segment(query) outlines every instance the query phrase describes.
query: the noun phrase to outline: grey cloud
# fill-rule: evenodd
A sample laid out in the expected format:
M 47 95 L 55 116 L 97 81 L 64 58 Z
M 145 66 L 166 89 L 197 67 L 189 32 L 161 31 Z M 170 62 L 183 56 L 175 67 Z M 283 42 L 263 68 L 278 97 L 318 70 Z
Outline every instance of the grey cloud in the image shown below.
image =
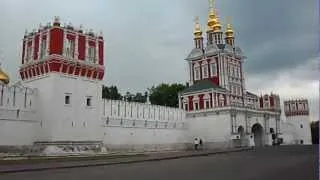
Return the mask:
M 3 52 L 5 60 L 2 64 L 13 76 L 17 75 L 16 71 L 20 61 L 20 44 L 25 28 L 31 29 L 37 27 L 39 23 L 45 23 L 52 20 L 53 16 L 58 15 L 64 20 L 70 21 L 75 25 L 83 24 L 85 28 L 91 28 L 96 31 L 103 30 L 106 42 L 105 52 L 106 56 L 106 83 L 118 85 L 121 89 L 135 91 L 143 89 L 162 82 L 185 82 L 188 78 L 185 67 L 186 63 L 184 59 L 192 48 L 193 44 L 192 34 L 193 28 L 193 18 L 198 15 L 203 25 L 204 31 L 208 12 L 208 2 L 195 0 L 155 1 L 142 1 L 120 0 L 107 1 L 99 0 L 94 3 L 90 1 L 63 0 L 49 1 L 31 0 L 27 2 L 16 0 L 1 0 L 0 5 L 0 24 L 7 24 L 0 27 L 0 48 Z M 226 16 L 232 16 L 234 27 L 237 33 L 236 40 L 248 57 L 245 63 L 245 68 L 248 76 L 263 76 L 267 79 L 273 80 L 274 75 L 306 63 L 312 56 L 316 42 L 315 36 L 317 28 L 315 21 L 315 11 L 310 11 L 313 6 L 312 1 L 288 0 L 271 0 L 267 1 L 247 0 L 240 1 L 228 0 L 217 0 L 217 4 L 222 22 L 225 23 Z M 40 8 L 40 4 L 49 8 Z M 10 23 L 7 22 L 10 16 Z

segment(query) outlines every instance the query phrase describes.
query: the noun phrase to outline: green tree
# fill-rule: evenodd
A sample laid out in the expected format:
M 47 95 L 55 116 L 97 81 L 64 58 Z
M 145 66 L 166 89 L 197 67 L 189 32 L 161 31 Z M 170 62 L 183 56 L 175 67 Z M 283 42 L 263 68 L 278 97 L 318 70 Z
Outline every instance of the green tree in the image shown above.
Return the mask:
M 118 100 L 122 99 L 122 97 L 120 93 L 119 93 L 117 88 L 116 86 L 112 86 L 108 87 L 106 86 L 101 87 L 103 88 L 102 91 L 102 98 L 107 99 Z
M 146 98 L 145 97 L 142 93 L 139 92 L 137 93 L 136 94 L 133 98 L 133 101 L 136 102 L 145 103 L 146 102 Z
M 124 100 L 131 102 L 133 101 L 133 99 L 134 95 L 129 92 L 126 92 L 126 95 L 124 96 Z
M 174 107 L 178 107 L 178 93 L 184 89 L 186 88 L 186 86 L 182 84 L 176 84 L 178 83 L 172 84 L 165 84 L 163 83 L 155 87 L 156 86 L 154 86 L 149 89 L 150 93 L 150 100 L 152 104 L 162 105 L 167 106 Z

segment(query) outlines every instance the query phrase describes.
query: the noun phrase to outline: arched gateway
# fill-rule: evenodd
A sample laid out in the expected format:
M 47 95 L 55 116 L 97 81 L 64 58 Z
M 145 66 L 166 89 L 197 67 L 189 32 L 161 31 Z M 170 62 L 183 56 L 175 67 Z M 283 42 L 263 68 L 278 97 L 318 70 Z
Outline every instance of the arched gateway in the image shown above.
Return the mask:
M 261 124 L 257 123 L 253 125 L 252 128 L 251 132 L 253 133 L 254 137 L 254 142 L 256 147 L 260 147 L 264 145 L 264 141 L 263 126 L 262 128 Z

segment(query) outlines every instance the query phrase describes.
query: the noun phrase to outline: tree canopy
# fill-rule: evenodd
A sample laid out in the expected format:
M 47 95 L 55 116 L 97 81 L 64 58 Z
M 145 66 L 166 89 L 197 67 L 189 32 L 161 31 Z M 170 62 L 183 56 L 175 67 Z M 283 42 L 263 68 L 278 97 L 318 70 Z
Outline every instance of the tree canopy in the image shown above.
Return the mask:
M 155 86 L 149 89 L 150 95 L 150 100 L 151 104 L 161 105 L 173 107 L 178 107 L 179 105 L 178 97 L 178 93 L 186 88 L 186 85 L 180 84 L 175 83 L 170 85 L 171 84 L 165 84 L 163 83 L 159 85 L 155 87 Z
M 139 92 L 135 93 L 128 92 L 127 91 L 125 95 L 121 95 L 118 90 L 117 86 L 113 86 L 107 87 L 108 86 L 103 86 L 102 93 L 102 98 L 106 99 L 119 100 L 123 99 L 124 100 L 131 102 L 139 102 L 144 103 L 147 101 L 148 95 L 150 100 L 151 104 L 167 106 L 172 107 L 179 107 L 178 102 L 179 104 L 178 97 L 178 93 L 183 90 L 189 85 L 187 83 L 186 85 L 174 83 L 175 84 L 167 84 L 163 83 L 157 86 L 152 86 L 149 90 L 148 88 L 149 94 L 147 91 L 143 93 Z

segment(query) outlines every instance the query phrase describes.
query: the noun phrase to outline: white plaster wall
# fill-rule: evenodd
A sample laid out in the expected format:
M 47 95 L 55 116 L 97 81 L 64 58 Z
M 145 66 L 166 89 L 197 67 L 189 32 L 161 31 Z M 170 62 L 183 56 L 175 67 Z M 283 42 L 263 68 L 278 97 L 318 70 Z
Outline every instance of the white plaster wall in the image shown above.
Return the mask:
M 149 128 L 151 129 L 135 128 L 112 127 L 108 127 L 104 128 L 104 144 L 112 144 L 116 145 L 125 144 L 165 144 L 184 143 L 185 141 L 184 133 L 185 129 L 159 129 L 153 128 L 155 129 Z
M 310 125 L 309 116 L 305 115 L 302 115 L 298 116 L 287 116 L 286 123 L 288 124 L 291 129 L 292 134 L 294 143 L 299 143 L 300 145 L 300 141 L 303 140 L 303 144 L 312 144 L 311 137 L 311 132 Z M 301 127 L 302 124 L 302 129 Z
M 99 103 L 101 95 L 101 84 L 97 81 L 93 81 L 82 78 L 76 78 L 52 73 L 43 78 L 28 82 L 25 84 L 35 87 L 39 87 L 39 110 L 41 113 L 42 126 L 41 130 L 41 134 L 38 141 L 97 141 L 102 140 L 99 116 Z M 66 93 L 69 93 L 71 98 L 71 105 L 65 105 L 65 99 Z M 86 107 L 86 99 L 89 95 L 92 99 L 92 107 Z
M 231 128 L 231 122 L 230 113 L 228 112 L 221 112 L 218 114 L 214 114 L 216 113 L 199 116 L 192 117 L 194 116 L 192 116 L 187 118 L 188 124 L 188 130 L 187 137 L 186 137 L 188 142 L 193 143 L 195 137 L 199 137 L 204 140 L 204 144 L 211 144 L 216 147 L 226 147 L 230 146 Z
M 295 137 L 296 135 L 295 130 L 296 132 L 296 128 L 291 122 L 290 124 L 285 122 L 282 122 L 280 128 L 281 126 L 281 136 L 279 137 L 283 138 L 283 144 L 286 145 L 295 144 L 298 142 L 295 142 Z
M 180 109 L 154 105 L 150 105 L 142 103 L 129 102 L 114 100 L 103 100 L 101 104 L 102 109 L 101 122 L 103 129 L 102 138 L 103 136 L 103 142 L 109 150 L 116 149 L 128 149 L 145 151 L 154 150 L 161 148 L 162 150 L 169 149 L 175 149 L 184 148 L 183 145 L 186 141 L 185 137 L 187 125 L 185 118 L 185 112 Z
M 33 143 L 36 139 L 37 135 L 37 131 L 39 128 L 39 122 L 35 121 L 27 121 L 14 119 L 6 120 L 2 120 L 1 118 L 0 123 L 0 146 L 13 146 L 28 145 L 32 145 Z
M 246 124 L 245 117 L 245 113 L 241 112 L 238 112 L 236 115 L 236 124 L 237 128 L 241 126 L 244 128 L 244 132 L 246 132 Z
M 32 103 L 30 104 L 30 100 L 34 101 L 37 95 L 35 90 L 20 86 L 12 87 L 14 86 L 0 86 L 0 94 L 3 87 L 3 103 L 0 107 L 0 146 L 11 146 L 32 145 L 38 135 L 38 131 L 40 127 L 40 122 L 38 119 L 37 114 L 34 107 Z M 25 90 L 27 90 L 27 102 L 25 107 Z M 14 88 L 16 89 L 15 94 L 14 93 Z

